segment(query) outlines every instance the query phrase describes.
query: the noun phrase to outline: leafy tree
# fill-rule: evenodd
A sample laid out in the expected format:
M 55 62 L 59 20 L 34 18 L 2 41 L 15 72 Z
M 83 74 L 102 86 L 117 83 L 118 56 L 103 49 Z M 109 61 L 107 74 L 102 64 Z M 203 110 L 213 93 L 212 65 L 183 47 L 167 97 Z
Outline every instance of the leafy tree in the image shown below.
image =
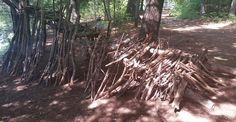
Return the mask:
M 190 19 L 198 17 L 201 15 L 205 15 L 209 17 L 227 17 L 228 13 L 230 9 L 231 0 L 223 0 L 225 1 L 217 0 L 172 0 L 174 3 L 174 8 L 172 11 L 172 15 L 179 16 L 177 17 L 184 18 L 188 18 Z
M 198 17 L 200 12 L 200 1 L 198 0 L 175 0 L 174 3 L 174 9 L 172 11 L 172 15 L 174 15 L 184 19 L 187 18 L 191 19 L 194 18 Z

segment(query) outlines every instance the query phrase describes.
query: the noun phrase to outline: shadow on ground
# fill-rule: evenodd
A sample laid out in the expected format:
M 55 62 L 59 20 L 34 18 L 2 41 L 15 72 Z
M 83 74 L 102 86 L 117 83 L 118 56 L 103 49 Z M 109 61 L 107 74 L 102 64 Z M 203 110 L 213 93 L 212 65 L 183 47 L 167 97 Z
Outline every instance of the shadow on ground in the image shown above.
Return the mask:
M 74 121 L 83 122 L 102 121 L 106 122 L 115 121 L 132 121 L 149 122 L 184 121 L 196 121 L 210 122 L 231 121 L 236 119 L 236 93 L 235 88 L 221 89 L 221 95 L 217 96 L 213 101 L 215 103 L 208 106 L 209 100 L 198 96 L 190 97 L 186 97 L 183 102 L 183 109 L 179 112 L 175 113 L 174 110 L 167 101 L 148 101 L 148 102 L 131 99 L 132 95 L 126 95 L 118 98 L 114 97 L 107 99 L 103 99 L 92 102 L 86 98 L 83 88 L 78 85 L 72 88 L 64 87 L 46 87 L 32 83 L 22 83 L 17 78 L 12 81 L 1 82 L 0 86 L 0 120 L 5 121 L 19 122 L 34 121 Z M 196 101 L 198 98 L 200 102 Z
M 86 96 L 81 85 L 77 85 L 72 88 L 64 87 L 46 87 L 33 82 L 31 83 L 23 83 L 17 78 L 7 80 L 3 77 L 0 76 L 0 121 L 19 121 L 23 122 L 32 121 L 76 121 L 80 122 L 99 121 L 109 122 L 110 121 L 129 121 L 164 122 L 168 121 L 173 122 L 183 121 L 187 122 L 191 121 L 192 122 L 215 122 L 228 121 L 230 122 L 236 120 L 236 89 L 234 86 L 219 90 L 219 95 L 213 97 L 209 99 L 195 95 L 186 96 L 183 102 L 183 109 L 179 112 L 175 113 L 172 107 L 165 101 L 149 101 L 147 102 L 130 99 L 128 95 L 122 97 L 99 100 L 91 103 Z M 234 32 L 236 31 L 236 25 L 232 23 L 226 26 L 216 29 L 205 28 L 205 26 L 201 26 L 204 22 L 192 22 L 186 21 L 183 22 L 167 20 L 166 22 L 164 18 L 164 28 L 161 32 L 161 37 L 170 40 L 170 47 L 178 48 L 190 52 L 199 52 L 203 46 L 209 50 L 209 59 L 213 62 L 233 67 L 236 67 L 235 58 L 236 60 L 236 36 Z M 178 30 L 178 28 L 183 28 L 190 27 L 193 26 L 202 27 L 191 30 Z M 229 82 L 229 84 L 235 84 L 236 79 L 232 77 L 223 82 Z
M 200 48 L 204 48 L 208 49 L 209 59 L 214 62 L 227 66 L 233 67 L 236 68 L 236 53 L 235 55 L 236 49 L 236 23 L 229 22 L 215 23 L 214 23 L 194 22 L 198 20 L 190 21 L 184 21 L 178 20 L 164 19 L 163 26 L 164 29 L 161 31 L 161 37 L 169 40 L 170 46 L 174 48 L 178 48 L 189 52 L 194 52 L 194 53 L 198 52 L 202 49 Z

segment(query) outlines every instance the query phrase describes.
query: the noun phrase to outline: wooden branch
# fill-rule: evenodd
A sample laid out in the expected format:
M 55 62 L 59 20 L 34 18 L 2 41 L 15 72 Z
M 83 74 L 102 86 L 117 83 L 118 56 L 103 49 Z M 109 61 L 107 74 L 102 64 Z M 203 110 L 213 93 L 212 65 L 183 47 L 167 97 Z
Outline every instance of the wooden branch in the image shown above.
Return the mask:
M 19 9 L 15 3 L 11 0 L 2 0 L 3 2 L 7 4 L 7 5 L 13 9 L 17 10 L 15 11 L 19 10 Z

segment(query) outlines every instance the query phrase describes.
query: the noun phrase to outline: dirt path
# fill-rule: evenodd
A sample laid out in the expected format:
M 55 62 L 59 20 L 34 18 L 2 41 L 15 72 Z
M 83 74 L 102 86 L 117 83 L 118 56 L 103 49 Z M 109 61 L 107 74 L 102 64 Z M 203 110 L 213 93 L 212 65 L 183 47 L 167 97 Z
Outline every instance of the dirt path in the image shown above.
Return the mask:
M 220 90 L 220 95 L 211 100 L 201 97 L 196 94 L 189 92 L 188 93 L 190 97 L 186 97 L 183 102 L 183 109 L 179 112 L 175 113 L 173 109 L 167 102 L 159 101 L 154 101 L 144 102 L 133 100 L 128 97 L 133 95 L 127 95 L 120 98 L 113 98 L 96 101 L 91 103 L 86 99 L 85 101 L 86 96 L 83 91 L 83 85 L 79 84 L 70 89 L 66 87 L 44 87 L 33 82 L 31 83 L 23 83 L 17 78 L 7 80 L 3 77 L 0 76 L 0 121 L 24 122 L 39 121 L 43 122 L 54 121 L 76 121 L 81 122 L 98 121 L 102 121 L 106 122 L 115 121 L 160 122 L 221 122 L 225 121 L 232 122 L 236 121 L 236 87 L 229 88 Z M 163 19 L 163 28 L 161 31 L 161 37 L 170 40 L 170 46 L 192 52 L 197 52 L 203 47 L 209 48 L 209 59 L 213 62 L 218 63 L 236 68 L 236 24 L 232 23 L 212 24 L 215 26 L 205 25 L 205 22 L 199 20 L 193 21 L 182 21 L 167 17 Z M 126 27 L 126 31 L 131 33 L 130 30 L 134 33 L 138 29 L 132 29 Z M 236 82 L 236 79 L 229 79 L 229 82 Z
M 236 68 L 236 23 L 230 22 L 225 22 L 213 23 L 205 22 L 201 20 L 180 20 L 169 17 L 165 17 L 163 20 L 163 28 L 164 28 L 161 34 L 161 36 L 170 40 L 170 43 L 172 47 L 192 52 L 196 52 L 200 50 L 201 48 L 205 48 L 208 49 L 209 55 L 209 59 L 214 62 L 227 66 L 234 67 Z

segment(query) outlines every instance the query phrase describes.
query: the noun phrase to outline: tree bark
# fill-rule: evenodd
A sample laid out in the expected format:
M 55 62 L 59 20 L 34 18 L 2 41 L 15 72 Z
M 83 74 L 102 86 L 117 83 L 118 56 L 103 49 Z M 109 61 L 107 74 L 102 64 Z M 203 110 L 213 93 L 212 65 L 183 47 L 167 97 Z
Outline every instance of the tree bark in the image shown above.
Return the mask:
M 105 13 L 104 11 L 105 15 L 105 17 L 107 20 L 111 20 L 110 6 L 110 0 L 103 0 L 104 9 Z
M 201 15 L 205 15 L 207 12 L 206 6 L 207 2 L 207 0 L 201 0 L 201 12 L 200 10 L 201 14 Z
M 140 38 L 144 39 L 145 38 L 148 36 L 152 41 L 157 41 L 158 39 L 160 23 L 161 23 L 161 17 L 162 11 L 164 0 L 146 0 L 145 2 L 146 4 L 144 14 L 142 20 L 142 24 L 140 32 Z
M 116 0 L 113 0 L 113 20 L 116 20 Z
M 20 9 L 18 7 L 19 0 L 1 0 L 5 3 L 10 7 L 14 9 L 18 9 L 16 10 Z
M 137 0 L 136 4 L 135 5 L 135 27 L 138 27 L 139 19 L 139 12 L 140 0 Z
M 144 0 L 141 0 L 140 4 L 140 8 L 139 8 L 142 13 L 143 11 Z
M 12 29 L 15 34 L 17 26 L 18 25 L 20 24 L 18 22 L 19 16 L 17 13 L 17 12 L 19 8 L 18 9 L 19 5 L 19 0 L 10 0 L 12 1 L 8 0 L 3 0 L 4 4 L 5 3 L 10 7 L 12 20 L 13 24 L 13 29 Z
M 79 9 L 80 11 L 79 6 L 79 2 L 80 4 L 79 0 L 70 0 L 70 5 L 72 10 L 71 11 L 71 16 L 70 21 L 74 24 L 76 24 L 76 22 L 79 22 L 80 18 L 79 11 L 80 13 Z
M 137 0 L 128 0 L 128 2 L 126 12 L 128 14 L 132 17 L 134 18 L 135 17 L 136 7 Z
M 230 9 L 229 13 L 231 16 L 235 16 L 236 14 L 236 0 L 232 0 Z

